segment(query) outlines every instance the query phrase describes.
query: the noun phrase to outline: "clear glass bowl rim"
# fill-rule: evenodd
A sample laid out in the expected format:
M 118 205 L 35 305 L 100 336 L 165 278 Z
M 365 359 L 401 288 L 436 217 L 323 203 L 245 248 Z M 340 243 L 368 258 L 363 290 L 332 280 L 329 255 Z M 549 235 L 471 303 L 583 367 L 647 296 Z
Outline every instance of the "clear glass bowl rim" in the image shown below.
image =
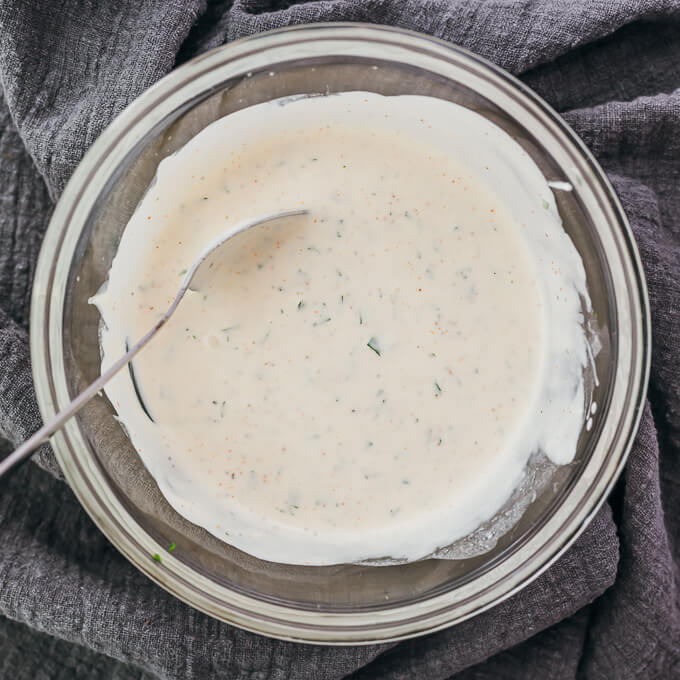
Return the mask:
M 500 603 L 534 580 L 569 548 L 600 508 L 624 466 L 641 418 L 650 367 L 650 311 L 642 266 L 629 223 L 609 181 L 585 145 L 559 116 L 526 85 L 490 62 L 466 50 L 430 36 L 390 27 L 351 23 L 332 23 L 295 26 L 252 36 L 215 49 L 179 67 L 142 94 L 114 119 L 86 154 L 62 194 L 46 232 L 35 275 L 31 308 L 31 353 L 36 391 L 41 414 L 46 421 L 70 399 L 63 358 L 62 318 L 67 276 L 79 234 L 112 166 L 116 145 L 127 151 L 166 114 L 162 104 L 171 94 L 198 88 L 197 80 L 227 64 L 237 65 L 239 72 L 248 73 L 251 60 L 273 48 L 302 45 L 319 55 L 328 54 L 329 44 L 352 45 L 352 56 L 361 56 L 362 45 L 387 45 L 475 70 L 498 86 L 513 90 L 513 95 L 549 128 L 556 139 L 579 160 L 593 191 L 597 192 L 613 238 L 618 244 L 634 329 L 630 374 L 626 389 L 614 445 L 593 458 L 593 468 L 576 504 L 559 508 L 549 522 L 510 558 L 466 586 L 421 601 L 377 611 L 318 613 L 257 600 L 210 581 L 168 554 L 159 565 L 148 558 L 163 548 L 144 532 L 110 490 L 90 458 L 89 448 L 75 418 L 51 442 L 62 470 L 83 507 L 106 536 L 138 569 L 181 600 L 216 618 L 252 631 L 282 639 L 327 644 L 366 644 L 408 638 L 455 624 Z

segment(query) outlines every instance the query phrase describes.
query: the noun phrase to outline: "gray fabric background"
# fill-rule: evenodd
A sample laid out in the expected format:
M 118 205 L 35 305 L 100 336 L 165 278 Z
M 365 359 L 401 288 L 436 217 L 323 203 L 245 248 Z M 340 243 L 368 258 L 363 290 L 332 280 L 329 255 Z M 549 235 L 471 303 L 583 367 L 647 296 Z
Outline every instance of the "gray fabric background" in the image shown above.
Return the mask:
M 633 226 L 646 268 L 653 312 L 654 351 L 648 404 L 630 461 L 612 497 L 578 541 L 547 573 L 506 603 L 462 625 L 412 642 L 360 648 L 325 648 L 272 641 L 216 622 L 175 600 L 132 568 L 96 529 L 57 474 L 51 451 L 45 446 L 36 464 L 23 467 L 0 492 L 0 678 L 100 678 L 104 679 L 201 678 L 258 679 L 420 678 L 435 679 L 558 678 L 680 678 L 680 604 L 677 584 L 680 573 L 680 2 L 676 0 L 332 0 L 307 2 L 172 0 L 59 0 L 0 0 L 0 313 L 0 435 L 15 445 L 40 425 L 29 369 L 27 329 L 30 288 L 41 240 L 54 202 L 86 149 L 121 108 L 176 65 L 212 47 L 252 33 L 292 23 L 339 20 L 386 23 L 427 32 L 467 47 L 517 74 L 551 103 L 585 140 L 610 175 Z

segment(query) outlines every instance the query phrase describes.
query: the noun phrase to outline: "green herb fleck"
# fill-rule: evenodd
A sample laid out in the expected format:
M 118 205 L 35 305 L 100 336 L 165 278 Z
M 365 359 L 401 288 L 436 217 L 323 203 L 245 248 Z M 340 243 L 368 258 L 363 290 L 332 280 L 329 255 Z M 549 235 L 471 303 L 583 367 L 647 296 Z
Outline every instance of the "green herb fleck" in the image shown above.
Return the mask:
M 187 269 L 183 269 L 183 270 L 179 272 L 179 276 L 182 276 L 186 274 L 187 273 Z
M 548 210 L 550 208 L 550 204 L 549 203 L 546 199 L 542 199 L 542 204 L 544 209 Z
M 297 309 L 300 310 L 305 306 L 305 304 L 303 300 L 300 300 L 297 305 Z
M 299 506 L 288 502 L 286 504 L 286 508 L 279 508 L 280 512 L 285 514 L 286 510 L 291 516 L 294 516 L 295 512 L 299 509 Z
M 168 552 L 172 552 L 176 547 L 176 543 L 172 542 L 168 548 Z
M 442 392 L 442 389 L 438 383 L 439 382 L 434 382 L 434 385 L 437 391 L 440 393 Z
M 317 254 L 320 254 L 320 252 L 316 247 L 312 246 L 308 247 L 307 246 L 307 250 L 313 252 Z
M 203 200 L 208 200 L 208 197 L 207 196 L 203 196 Z
M 339 231 L 336 232 L 337 238 L 342 238 L 342 233 Z
M 381 356 L 381 352 L 378 345 L 378 341 L 375 337 L 371 337 L 367 344 L 368 347 L 372 350 L 379 356 Z
M 159 562 L 157 563 L 162 563 L 162 559 L 160 555 L 157 553 L 155 553 L 152 557 L 154 561 Z

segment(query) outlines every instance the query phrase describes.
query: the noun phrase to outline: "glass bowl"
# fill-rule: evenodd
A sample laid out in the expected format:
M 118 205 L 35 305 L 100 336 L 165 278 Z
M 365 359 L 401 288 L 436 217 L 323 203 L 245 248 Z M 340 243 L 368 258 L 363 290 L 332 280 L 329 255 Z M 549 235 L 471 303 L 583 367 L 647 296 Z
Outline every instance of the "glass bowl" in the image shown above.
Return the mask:
M 182 66 L 145 92 L 112 122 L 84 157 L 57 205 L 43 243 L 34 285 L 31 316 L 31 351 L 38 402 L 45 421 L 99 374 L 98 312 L 87 300 L 104 283 L 123 228 L 152 180 L 158 163 L 213 121 L 240 108 L 283 96 L 362 90 L 388 95 L 420 94 L 449 100 L 473 109 L 507 131 L 533 159 L 548 180 L 571 183 L 573 190 L 555 192 L 564 226 L 582 256 L 602 348 L 595 359 L 599 383 L 592 386 L 598 412 L 581 434 L 575 462 L 553 470 L 548 484 L 528 505 L 519 521 L 485 554 L 454 560 L 431 559 L 405 565 L 308 567 L 275 564 L 255 559 L 223 543 L 178 515 L 166 502 L 129 443 L 106 397 L 97 397 L 52 440 L 57 459 L 80 502 L 107 537 L 138 568 L 177 597 L 212 616 L 250 630 L 280 638 L 321 643 L 366 643 L 410 637 L 457 623 L 493 606 L 535 578 L 566 550 L 598 510 L 623 467 L 640 418 L 649 372 L 650 325 L 647 295 L 640 261 L 626 217 L 606 177 L 584 145 L 547 105 L 519 81 L 472 53 L 432 38 L 397 29 L 356 24 L 329 24 L 298 27 L 262 34 L 214 50 Z M 178 546 L 171 554 L 165 550 L 172 542 Z M 161 564 L 152 559 L 154 553 L 163 555 Z

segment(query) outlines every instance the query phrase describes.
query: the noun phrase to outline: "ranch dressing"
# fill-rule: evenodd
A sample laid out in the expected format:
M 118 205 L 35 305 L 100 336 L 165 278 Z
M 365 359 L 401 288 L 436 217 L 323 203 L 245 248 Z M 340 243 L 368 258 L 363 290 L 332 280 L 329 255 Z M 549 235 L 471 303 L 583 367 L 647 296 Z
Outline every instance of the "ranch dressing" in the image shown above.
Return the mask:
M 102 314 L 102 371 L 148 330 L 169 305 L 188 268 L 209 244 L 245 219 L 283 210 L 306 208 L 310 214 L 257 227 L 234 238 L 204 290 L 189 292 L 168 324 L 132 364 L 141 404 L 128 372 L 121 372 L 105 389 L 133 444 L 166 498 L 179 513 L 221 539 L 260 558 L 286 563 L 327 564 L 386 558 L 417 560 L 469 533 L 497 511 L 518 484 L 530 454 L 540 449 L 558 465 L 572 460 L 584 418 L 583 367 L 587 361 L 580 300 L 589 305 L 582 262 L 562 227 L 549 186 L 535 165 L 505 132 L 475 113 L 451 103 L 419 96 L 386 97 L 357 92 L 260 104 L 217 121 L 160 164 L 155 181 L 125 229 L 105 287 L 93 300 Z

